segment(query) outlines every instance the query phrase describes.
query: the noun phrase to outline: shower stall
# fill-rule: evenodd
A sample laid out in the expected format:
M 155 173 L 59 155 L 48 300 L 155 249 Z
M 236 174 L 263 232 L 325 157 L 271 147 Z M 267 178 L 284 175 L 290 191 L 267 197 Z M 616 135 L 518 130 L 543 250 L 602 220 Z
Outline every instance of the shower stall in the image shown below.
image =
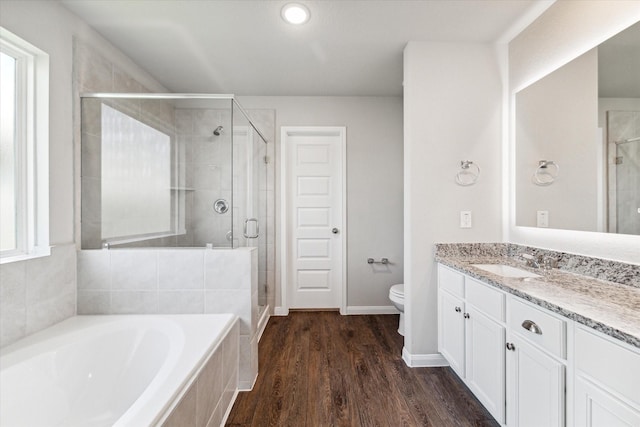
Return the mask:
M 273 200 L 273 182 L 267 139 L 232 95 L 126 94 L 86 94 L 81 97 L 81 249 L 156 248 L 204 248 L 208 249 L 254 247 L 258 250 L 258 304 L 263 310 L 268 300 L 267 276 L 273 271 L 272 247 L 273 241 Z
M 608 204 L 609 232 L 640 235 L 640 111 L 607 111 L 607 134 L 609 166 L 608 177 L 609 202 Z

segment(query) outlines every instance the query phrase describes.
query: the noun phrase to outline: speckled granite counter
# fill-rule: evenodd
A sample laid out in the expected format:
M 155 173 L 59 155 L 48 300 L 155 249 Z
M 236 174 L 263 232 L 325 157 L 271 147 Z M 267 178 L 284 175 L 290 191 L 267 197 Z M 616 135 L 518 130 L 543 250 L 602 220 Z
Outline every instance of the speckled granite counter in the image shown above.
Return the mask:
M 626 284 L 596 278 L 604 275 L 602 269 L 594 272 L 597 277 L 590 277 L 580 270 L 581 274 L 577 274 L 571 271 L 571 261 L 566 260 L 568 254 L 561 254 L 566 258 L 558 267 L 547 272 L 526 267 L 524 261 L 519 255 L 524 252 L 533 252 L 521 246 L 506 244 L 493 244 L 461 245 L 457 247 L 449 244 L 436 246 L 436 261 L 512 294 L 634 346 L 640 348 L 640 287 L 635 286 L 640 276 L 640 266 L 618 263 L 610 269 L 624 271 L 611 271 L 613 277 L 627 277 Z M 502 277 L 474 267 L 472 264 L 503 264 L 525 269 L 544 277 L 527 279 Z M 546 256 L 553 256 L 553 252 L 545 251 Z M 584 267 L 584 262 L 577 263 Z

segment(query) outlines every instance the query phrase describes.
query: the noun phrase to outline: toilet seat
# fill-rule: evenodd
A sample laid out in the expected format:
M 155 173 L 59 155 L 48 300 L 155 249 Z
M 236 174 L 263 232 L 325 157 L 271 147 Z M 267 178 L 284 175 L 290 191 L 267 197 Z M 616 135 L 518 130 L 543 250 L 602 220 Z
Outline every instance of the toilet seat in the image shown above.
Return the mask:
M 389 295 L 397 298 L 401 298 L 404 299 L 404 285 L 402 284 L 397 284 L 395 285 L 394 285 L 390 288 Z

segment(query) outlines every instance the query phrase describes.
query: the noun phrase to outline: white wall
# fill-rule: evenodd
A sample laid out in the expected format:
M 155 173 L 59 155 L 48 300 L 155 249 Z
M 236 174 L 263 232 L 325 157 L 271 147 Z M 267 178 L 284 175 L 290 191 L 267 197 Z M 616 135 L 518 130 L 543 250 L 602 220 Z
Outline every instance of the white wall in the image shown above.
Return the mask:
M 509 89 L 511 94 L 533 82 L 589 50 L 640 19 L 640 2 L 628 1 L 594 1 L 585 2 L 572 2 L 564 1 L 556 2 L 535 21 L 509 43 Z M 521 227 L 515 227 L 514 189 L 512 185 L 510 190 L 509 223 L 507 240 L 511 242 L 591 256 L 640 264 L 640 236 L 635 236 Z M 514 119 L 512 110 L 510 116 L 511 127 L 509 156 L 513 154 Z M 515 176 L 512 168 L 508 176 Z
M 347 126 L 347 306 L 371 307 L 389 306 L 388 293 L 390 286 L 403 281 L 403 252 L 402 241 L 403 219 L 402 212 L 403 200 L 402 163 L 403 144 L 402 123 L 402 97 L 251 97 L 243 96 L 238 99 L 245 109 L 276 109 L 276 137 L 275 141 L 276 149 L 276 227 L 279 227 L 280 187 L 279 163 L 280 159 L 280 127 L 285 126 Z M 387 269 L 374 269 L 365 262 L 368 257 L 376 258 L 387 257 L 393 264 Z M 280 291 L 276 296 L 276 306 L 280 306 Z M 279 229 L 276 238 L 276 247 L 279 247 Z M 277 270 L 276 283 L 280 282 Z
M 497 54 L 490 44 L 477 44 L 422 42 L 410 42 L 404 50 L 404 125 L 405 139 L 404 154 L 405 212 L 404 244 L 405 250 L 405 310 L 406 320 L 405 351 L 416 358 L 437 353 L 436 272 L 434 258 L 434 242 L 489 242 L 501 240 L 501 156 L 502 90 Z M 470 160 L 478 164 L 483 171 L 476 185 L 466 187 L 457 186 L 454 179 L 461 160 Z M 471 210 L 473 217 L 473 228 L 459 229 L 459 214 L 461 210 Z

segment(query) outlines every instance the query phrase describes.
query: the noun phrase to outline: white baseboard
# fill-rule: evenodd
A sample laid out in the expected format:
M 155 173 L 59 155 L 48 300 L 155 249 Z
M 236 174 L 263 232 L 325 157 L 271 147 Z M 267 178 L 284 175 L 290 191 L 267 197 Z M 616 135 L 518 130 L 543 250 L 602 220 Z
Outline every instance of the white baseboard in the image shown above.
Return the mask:
M 347 306 L 346 311 L 346 315 L 369 315 L 392 314 L 397 314 L 401 313 L 393 306 L 391 305 L 389 306 Z
M 288 316 L 289 312 L 289 310 L 290 309 L 279 306 L 276 306 L 274 309 L 274 316 Z
M 267 306 L 264 311 L 262 315 L 258 321 L 257 332 L 257 342 L 259 342 L 265 329 L 267 324 L 270 317 L 269 312 L 269 307 Z
M 221 425 L 225 425 L 228 418 L 233 407 L 239 392 L 239 388 L 238 390 L 237 387 L 228 406 L 223 416 L 222 422 Z
M 412 354 L 407 351 L 406 347 L 403 347 L 402 353 L 402 357 L 408 367 L 440 367 L 449 366 L 449 364 L 446 360 L 440 353 L 430 354 Z

